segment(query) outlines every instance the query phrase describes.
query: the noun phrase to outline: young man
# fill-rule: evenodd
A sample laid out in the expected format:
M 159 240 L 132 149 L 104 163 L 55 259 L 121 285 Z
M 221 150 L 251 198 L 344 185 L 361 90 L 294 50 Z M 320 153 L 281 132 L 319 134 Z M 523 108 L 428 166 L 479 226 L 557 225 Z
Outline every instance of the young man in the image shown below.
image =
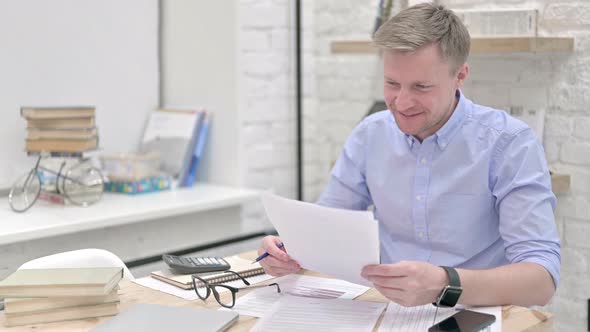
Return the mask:
M 469 72 L 467 61 L 470 45 L 470 37 L 465 27 L 451 10 L 431 4 L 421 4 L 402 11 L 383 25 L 374 37 L 375 44 L 383 51 L 385 85 L 384 96 L 389 109 L 367 117 L 352 132 L 332 172 L 332 178 L 317 204 L 339 208 L 363 210 L 373 205 L 380 228 L 382 264 L 364 267 L 362 274 L 385 296 L 405 307 L 432 303 L 453 307 L 457 302 L 472 305 L 545 305 L 554 294 L 560 271 L 560 246 L 553 213 L 556 203 L 542 146 L 530 128 L 503 112 L 475 104 L 459 91 Z M 266 237 L 259 252 L 268 251 L 272 256 L 260 262 L 269 274 L 279 275 L 295 272 L 301 267 L 284 252 L 276 248 L 278 237 Z

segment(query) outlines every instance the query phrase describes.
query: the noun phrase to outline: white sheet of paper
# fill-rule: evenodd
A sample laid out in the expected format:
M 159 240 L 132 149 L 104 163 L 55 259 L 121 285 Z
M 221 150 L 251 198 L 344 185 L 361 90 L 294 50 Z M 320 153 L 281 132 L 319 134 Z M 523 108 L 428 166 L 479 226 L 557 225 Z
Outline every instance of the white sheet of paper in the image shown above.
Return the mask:
M 436 307 L 430 304 L 414 307 L 404 307 L 393 302 L 390 302 L 383 319 L 379 327 L 378 332 L 391 332 L 406 331 L 427 332 L 431 326 L 449 317 L 458 311 L 454 308 L 439 308 L 435 322 L 434 318 Z M 496 317 L 496 322 L 482 331 L 489 332 L 502 332 L 502 324 L 501 307 L 497 307 L 488 307 L 466 308 L 469 310 L 492 314 Z
M 137 284 L 163 292 L 169 294 L 188 300 L 200 300 L 194 290 L 186 290 L 169 284 L 151 277 L 145 277 L 143 278 L 132 280 Z M 272 276 L 265 274 L 260 275 L 247 278 L 247 279 L 251 284 L 254 284 L 268 280 L 273 278 Z M 223 284 L 235 287 L 246 287 L 241 280 L 237 280 Z M 228 291 L 227 289 L 219 287 L 219 291 L 222 292 Z
M 387 303 L 382 303 L 340 299 L 318 299 L 285 295 L 273 305 L 267 314 L 260 319 L 252 329 L 253 332 L 276 331 L 361 331 L 371 332 Z
M 368 286 L 373 285 L 361 276 L 361 270 L 366 264 L 379 264 L 379 244 L 378 224 L 371 211 L 358 211 L 330 208 L 280 197 L 268 193 L 262 194 L 262 200 L 269 219 L 278 232 L 288 253 L 304 268 L 322 273 L 333 277 Z
M 434 326 L 434 318 L 436 307 L 430 304 L 414 307 L 404 307 L 394 302 L 390 302 L 383 319 L 379 327 L 378 332 L 395 332 L 402 331 L 427 332 L 429 327 Z M 436 323 L 442 321 L 456 312 L 455 308 L 439 308 L 437 315 Z
M 365 292 L 370 288 L 341 280 L 301 275 L 288 275 L 272 280 L 280 285 L 282 293 L 278 294 L 274 288 L 264 288 L 254 290 L 236 300 L 236 304 L 232 310 L 237 312 L 242 315 L 261 317 L 281 298 L 281 294 L 286 294 L 303 297 L 330 299 L 338 298 L 343 299 L 353 299 Z M 220 308 L 220 310 L 230 310 L 225 308 Z

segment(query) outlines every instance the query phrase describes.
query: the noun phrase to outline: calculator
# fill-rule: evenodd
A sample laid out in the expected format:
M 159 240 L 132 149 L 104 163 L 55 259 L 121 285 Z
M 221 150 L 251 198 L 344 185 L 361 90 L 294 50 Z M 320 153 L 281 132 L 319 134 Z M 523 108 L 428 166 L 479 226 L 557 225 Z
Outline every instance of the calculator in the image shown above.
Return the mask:
M 185 274 L 190 274 L 210 272 L 230 270 L 230 265 L 226 260 L 221 257 L 213 257 L 179 256 L 164 254 L 162 257 L 163 261 L 171 268 L 176 271 Z

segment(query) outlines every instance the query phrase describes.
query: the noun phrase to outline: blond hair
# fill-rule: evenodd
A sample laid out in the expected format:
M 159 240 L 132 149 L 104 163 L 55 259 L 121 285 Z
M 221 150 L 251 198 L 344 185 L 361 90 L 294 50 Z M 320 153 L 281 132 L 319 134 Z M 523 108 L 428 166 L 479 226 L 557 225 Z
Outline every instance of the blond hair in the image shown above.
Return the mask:
M 456 14 L 443 6 L 430 3 L 422 3 L 403 10 L 383 24 L 374 35 L 373 42 L 379 48 L 385 50 L 413 51 L 423 46 L 433 43 L 438 43 L 444 60 L 450 61 L 454 70 L 466 62 L 469 54 L 470 46 L 470 37 L 467 29 Z

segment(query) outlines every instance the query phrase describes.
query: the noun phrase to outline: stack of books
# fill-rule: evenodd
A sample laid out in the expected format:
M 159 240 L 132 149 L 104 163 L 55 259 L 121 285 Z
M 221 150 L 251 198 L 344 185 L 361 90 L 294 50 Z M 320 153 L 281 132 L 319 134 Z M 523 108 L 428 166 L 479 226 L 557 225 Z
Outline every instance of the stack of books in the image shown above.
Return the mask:
M 79 153 L 98 148 L 98 136 L 97 129 L 95 125 L 95 107 L 89 106 L 77 106 L 73 107 L 21 107 L 21 116 L 27 120 L 27 125 L 26 152 L 40 152 L 42 151 L 60 153 Z
M 119 267 L 106 267 L 104 268 L 69 268 L 47 269 L 28 269 L 18 270 L 0 282 L 0 297 L 5 297 L 5 326 L 14 326 L 98 317 L 116 315 L 119 311 L 118 306 L 119 302 L 118 285 L 123 276 L 123 270 Z

